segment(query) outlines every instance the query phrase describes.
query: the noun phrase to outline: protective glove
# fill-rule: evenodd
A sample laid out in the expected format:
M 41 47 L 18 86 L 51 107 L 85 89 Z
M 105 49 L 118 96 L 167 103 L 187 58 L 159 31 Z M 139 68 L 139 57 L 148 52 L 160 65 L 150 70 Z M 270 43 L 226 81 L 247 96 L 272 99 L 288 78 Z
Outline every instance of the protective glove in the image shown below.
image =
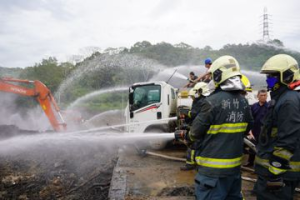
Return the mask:
M 192 142 L 189 137 L 188 132 L 187 130 L 177 130 L 174 132 L 175 140 L 178 141 L 182 141 L 186 146 L 190 146 L 192 143 Z
M 181 108 L 183 109 L 179 109 L 179 114 L 180 116 L 183 115 L 186 117 L 190 116 L 189 115 L 190 110 L 188 109 Z
M 174 133 L 175 140 L 177 141 L 181 140 L 185 140 L 187 133 L 187 131 L 185 130 L 176 130 Z

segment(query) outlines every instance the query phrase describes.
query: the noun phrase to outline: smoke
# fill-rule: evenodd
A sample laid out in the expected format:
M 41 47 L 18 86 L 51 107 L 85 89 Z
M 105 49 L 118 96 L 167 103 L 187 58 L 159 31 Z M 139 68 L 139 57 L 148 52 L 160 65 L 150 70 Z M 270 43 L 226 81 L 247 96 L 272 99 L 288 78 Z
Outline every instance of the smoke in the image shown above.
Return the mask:
M 99 135 L 72 135 L 64 133 L 42 133 L 31 135 L 14 137 L 9 139 L 0 141 L 0 169 L 11 165 L 13 172 L 22 174 L 23 171 L 34 176 L 36 180 L 31 180 L 31 184 L 35 187 L 39 185 L 44 188 L 49 186 L 52 182 L 58 178 L 63 182 L 60 185 L 70 191 L 70 181 L 74 181 L 73 189 L 75 187 L 91 180 L 89 179 L 96 174 L 109 173 L 111 171 L 107 169 L 113 167 L 117 156 L 118 147 L 112 142 L 107 143 L 106 140 Z M 49 198 L 40 198 L 43 199 L 51 199 Z
M 105 163 L 112 159 L 113 156 L 116 156 L 117 150 L 121 147 L 128 145 L 132 146 L 136 143 L 160 139 L 164 141 L 171 141 L 174 137 L 173 133 L 151 133 L 147 134 L 143 133 L 124 133 L 108 131 L 103 132 L 89 133 L 44 133 L 29 135 L 23 135 L 4 140 L 0 140 L 0 159 L 5 157 L 14 160 L 30 160 L 48 167 L 53 166 L 57 163 L 62 164 L 68 163 L 70 169 L 71 165 L 73 169 L 78 171 L 82 170 L 86 171 L 91 170 L 92 167 L 99 166 L 99 163 Z
M 262 47 L 266 47 L 273 48 L 277 50 L 282 50 L 286 52 L 293 53 L 291 54 L 299 53 L 299 51 L 287 48 L 283 46 L 280 46 L 274 43 L 268 43 L 264 41 L 258 41 L 253 43 Z
M 84 151 L 84 149 L 95 148 L 101 146 L 110 149 L 109 147 L 116 146 L 120 146 L 124 145 L 133 144 L 140 141 L 147 141 L 159 139 L 166 140 L 172 140 L 174 137 L 173 133 L 133 133 L 110 131 L 106 131 L 104 132 L 93 132 L 81 133 L 77 132 L 55 133 L 43 133 L 27 135 L 22 135 L 4 140 L 0 140 L 0 155 L 4 156 L 7 155 L 17 155 L 21 153 L 31 152 L 30 153 L 31 156 L 32 152 L 37 152 L 37 154 L 50 154 L 57 151 L 64 152 L 69 152 L 73 155 L 77 150 Z
M 0 100 L 0 105 L 1 103 L 0 110 L 0 124 L 11 124 L 14 119 L 13 115 L 16 115 L 16 107 L 14 103 L 11 103 L 15 101 L 16 97 L 17 96 L 13 94 L 9 94 L 2 92 L 1 91 Z
M 37 106 L 33 108 L 32 109 L 23 107 L 19 105 L 18 104 L 18 95 L 14 94 L 7 93 L 1 92 L 0 101 L 1 106 L 0 109 L 0 125 L 13 125 L 19 128 L 20 129 L 40 131 L 50 130 L 52 129 L 48 120 L 46 116 L 41 109 L 36 101 L 37 105 Z M 27 97 L 30 98 L 32 97 Z
M 109 110 L 96 115 L 92 117 L 84 123 L 84 125 L 90 128 L 94 128 L 104 126 L 109 126 L 121 124 L 124 124 L 125 122 L 124 110 Z

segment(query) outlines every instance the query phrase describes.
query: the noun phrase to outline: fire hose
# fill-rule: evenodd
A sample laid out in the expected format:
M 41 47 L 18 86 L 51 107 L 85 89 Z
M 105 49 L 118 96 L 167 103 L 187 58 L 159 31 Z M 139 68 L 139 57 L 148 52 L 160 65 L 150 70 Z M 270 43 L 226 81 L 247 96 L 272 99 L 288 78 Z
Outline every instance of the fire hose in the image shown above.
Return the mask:
M 144 151 L 145 155 L 153 156 L 166 159 L 176 161 L 182 162 L 186 162 L 186 159 L 182 158 L 175 157 L 173 156 L 168 156 L 160 153 L 156 153 L 149 151 Z M 241 176 L 242 180 L 251 182 L 256 183 L 257 181 L 257 179 L 252 178 L 244 176 Z M 253 172 L 255 171 L 253 169 L 241 166 L 241 169 L 246 171 Z M 295 188 L 296 193 L 297 192 L 300 192 L 300 188 Z
M 160 153 L 150 152 L 152 151 L 143 150 L 143 156 L 148 155 L 157 157 L 170 160 L 182 162 L 186 162 L 186 159 L 182 158 L 175 157 L 173 156 L 168 156 Z M 246 138 L 244 138 L 244 143 L 255 152 L 257 152 L 255 145 L 250 141 Z M 258 180 L 253 178 L 242 176 L 242 180 L 247 181 L 254 182 L 254 184 Z M 175 133 L 175 139 L 184 138 L 184 133 L 180 132 Z M 253 169 L 246 167 L 241 166 L 241 169 L 246 171 L 254 173 L 254 169 Z M 295 188 L 296 193 L 297 192 L 300 192 L 300 188 Z
M 176 130 L 174 134 L 175 140 L 180 141 L 180 140 L 183 141 L 187 139 L 187 131 L 185 130 L 178 130 L 177 132 Z M 256 153 L 257 151 L 255 145 L 256 144 L 254 144 L 249 140 L 246 138 L 244 138 L 244 144 L 245 144 L 250 148 Z

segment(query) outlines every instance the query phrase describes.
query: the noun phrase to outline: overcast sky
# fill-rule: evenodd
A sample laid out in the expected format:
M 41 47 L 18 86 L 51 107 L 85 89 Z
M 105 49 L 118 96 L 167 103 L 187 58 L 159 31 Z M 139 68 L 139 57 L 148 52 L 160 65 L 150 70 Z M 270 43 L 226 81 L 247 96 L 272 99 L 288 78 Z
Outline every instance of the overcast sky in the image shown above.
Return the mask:
M 163 41 L 174 44 L 182 42 L 201 48 L 208 45 L 217 50 L 227 43 L 249 43 L 254 42 L 262 38 L 262 18 L 264 7 L 267 7 L 271 20 L 271 38 L 277 38 L 284 42 L 285 46 L 293 50 L 300 51 L 300 0 L 294 0 L 183 0 L 80 0 L 0 0 L 0 66 L 11 67 L 25 67 L 40 62 L 42 58 L 54 56 L 63 62 L 68 56 L 81 53 L 84 48 L 92 46 L 101 48 L 103 50 L 109 47 L 131 47 L 135 42 L 146 40 L 154 44 Z

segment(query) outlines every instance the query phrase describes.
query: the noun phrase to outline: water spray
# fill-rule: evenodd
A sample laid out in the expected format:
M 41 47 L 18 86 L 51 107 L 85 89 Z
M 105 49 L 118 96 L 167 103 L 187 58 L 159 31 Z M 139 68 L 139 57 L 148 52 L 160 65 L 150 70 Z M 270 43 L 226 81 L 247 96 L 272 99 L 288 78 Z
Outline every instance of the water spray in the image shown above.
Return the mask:
M 117 92 L 120 91 L 124 91 L 128 90 L 129 85 L 125 87 L 118 87 L 112 88 L 102 89 L 95 91 L 94 91 L 83 96 L 77 99 L 73 102 L 67 107 L 67 110 L 73 108 L 77 105 L 81 103 L 97 96 L 100 95 L 107 93 Z
M 123 124 L 111 126 L 97 128 L 85 130 L 80 131 L 68 132 L 69 133 L 87 133 L 101 131 L 110 129 L 114 129 L 118 128 L 123 127 L 134 125 L 144 124 L 156 122 L 162 121 L 177 120 L 177 117 L 172 117 L 170 118 L 166 118 L 155 120 L 146 121 L 142 122 L 138 122 Z
M 152 72 L 158 73 L 158 71 L 167 68 L 154 60 L 135 55 L 124 54 L 110 55 L 102 54 L 78 66 L 78 68 L 72 72 L 70 76 L 66 79 L 60 85 L 55 95 L 60 100 L 59 96 L 66 93 L 65 90 L 73 86 L 76 81 L 81 79 L 88 75 L 98 72 L 103 69 L 122 70 L 121 78 L 125 81 L 124 84 L 132 84 L 136 82 L 146 81 L 150 79 Z M 140 71 L 142 74 L 142 76 L 136 76 L 135 72 Z M 62 97 L 62 102 L 64 100 Z

